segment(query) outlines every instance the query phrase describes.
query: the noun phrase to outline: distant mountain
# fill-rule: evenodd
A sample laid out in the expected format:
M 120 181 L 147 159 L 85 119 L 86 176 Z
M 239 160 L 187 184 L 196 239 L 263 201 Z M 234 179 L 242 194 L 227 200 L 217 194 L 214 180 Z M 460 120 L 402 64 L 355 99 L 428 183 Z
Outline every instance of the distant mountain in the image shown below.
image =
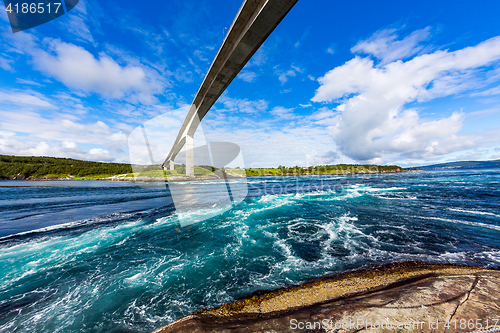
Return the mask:
M 423 166 L 416 167 L 417 169 L 426 170 L 440 170 L 463 169 L 483 169 L 496 168 L 500 168 L 500 160 L 492 160 L 490 161 L 464 161 L 452 162 Z

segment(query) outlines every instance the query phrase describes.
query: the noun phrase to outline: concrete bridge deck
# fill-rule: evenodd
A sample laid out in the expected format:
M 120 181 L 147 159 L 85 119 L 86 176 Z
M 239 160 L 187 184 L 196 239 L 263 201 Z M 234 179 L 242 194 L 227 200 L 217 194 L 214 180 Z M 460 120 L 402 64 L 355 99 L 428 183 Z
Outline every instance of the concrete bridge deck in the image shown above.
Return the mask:
M 245 0 L 230 28 L 198 91 L 181 127 L 171 150 L 162 165 L 164 169 L 173 169 L 175 159 L 180 150 L 186 145 L 186 174 L 194 177 L 194 134 L 202 119 L 224 91 L 249 60 L 295 4 L 299 0 Z

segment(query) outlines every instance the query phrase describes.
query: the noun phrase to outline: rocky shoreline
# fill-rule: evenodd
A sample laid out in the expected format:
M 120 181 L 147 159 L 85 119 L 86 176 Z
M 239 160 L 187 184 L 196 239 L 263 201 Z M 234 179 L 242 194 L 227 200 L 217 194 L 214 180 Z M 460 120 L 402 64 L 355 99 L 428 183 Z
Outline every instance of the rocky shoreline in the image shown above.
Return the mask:
M 156 333 L 185 332 L 313 332 L 344 333 L 367 332 L 478 332 L 483 331 L 500 332 L 500 271 L 468 266 L 462 266 L 447 264 L 429 264 L 417 262 L 405 262 L 314 279 L 302 284 L 265 292 L 259 291 L 230 303 L 214 308 L 197 311 L 153 332 Z
M 5 180 L 15 180 L 38 181 L 128 181 L 151 182 L 159 182 L 163 181 L 168 182 L 191 181 L 215 180 L 224 178 L 220 177 L 208 176 L 196 177 L 192 177 L 174 176 L 165 178 L 157 177 L 129 177 L 122 175 L 118 175 L 109 177 L 101 178 L 89 178 L 59 177 L 30 177 L 26 178 L 20 174 L 16 176 L 9 177 Z M 228 175 L 225 179 L 231 179 L 244 178 L 246 177 L 235 175 Z
M 118 175 L 102 178 L 75 178 L 74 176 L 62 177 L 51 176 L 45 177 L 26 177 L 23 175 L 20 174 L 8 177 L 3 180 L 16 180 L 39 181 L 90 181 L 94 180 L 101 181 L 131 181 L 154 182 L 159 182 L 163 181 L 168 182 L 197 181 L 211 180 L 224 179 L 224 177 L 210 176 L 191 177 L 183 176 L 170 176 L 165 178 L 157 177 L 146 177 L 140 176 L 135 178 L 125 175 Z M 267 177 L 272 176 L 276 177 L 293 176 L 309 176 L 312 174 L 282 175 L 271 174 L 251 175 L 244 176 L 236 174 L 226 174 L 226 179 L 250 178 L 253 177 Z M 404 171 L 390 172 L 386 171 L 380 172 L 361 172 L 353 173 L 351 172 L 337 173 L 319 174 L 324 176 L 333 175 L 360 175 L 386 173 L 397 173 L 416 172 L 420 172 L 423 170 L 412 170 L 408 171 Z

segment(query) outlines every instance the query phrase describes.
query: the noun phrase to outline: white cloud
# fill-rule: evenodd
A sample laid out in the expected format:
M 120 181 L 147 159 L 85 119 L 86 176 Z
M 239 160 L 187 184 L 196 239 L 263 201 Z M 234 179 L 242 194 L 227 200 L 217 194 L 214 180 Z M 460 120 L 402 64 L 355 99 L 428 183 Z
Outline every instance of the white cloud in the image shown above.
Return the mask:
M 16 82 L 22 84 L 32 85 L 37 86 L 43 86 L 43 85 L 37 82 L 30 80 L 23 79 L 18 77 L 17 79 L 16 77 Z
M 97 58 L 84 48 L 69 43 L 65 43 L 55 39 L 45 38 L 41 44 L 36 37 L 28 33 L 21 32 L 13 36 L 7 35 L 8 52 L 22 53 L 30 55 L 35 68 L 49 76 L 58 80 L 76 92 L 85 93 L 97 93 L 105 97 L 115 99 L 123 99 L 133 103 L 151 104 L 156 102 L 155 94 L 162 93 L 168 84 L 165 79 L 155 70 L 148 66 L 144 66 L 136 59 L 126 59 L 126 65 L 122 65 L 101 51 Z
M 77 40 L 90 43 L 95 44 L 95 42 L 87 23 L 88 12 L 87 11 L 87 1 L 79 1 L 78 5 L 71 10 L 71 11 L 66 14 L 65 20 L 61 20 L 60 23 L 64 28 L 63 29 L 75 36 Z M 98 13 L 100 9 L 96 3 L 92 3 L 91 6 L 94 14 Z
M 70 16 L 68 21 L 65 25 L 69 32 L 75 35 L 80 40 L 89 42 L 94 43 L 93 37 L 85 21 L 84 17 L 80 16 L 81 15 L 76 15 L 70 12 Z
M 218 112 L 239 112 L 257 114 L 266 110 L 267 110 L 268 104 L 265 100 L 261 100 L 253 101 L 246 99 L 238 99 L 229 97 L 225 92 L 217 101 L 215 105 Z M 223 108 L 218 107 L 222 104 Z
M 11 91 L 7 92 L 0 92 L 0 102 L 18 105 L 26 105 L 47 108 L 55 108 L 55 106 L 45 99 L 42 95 L 34 93 L 30 94 L 22 92 L 16 92 Z
M 82 144 L 104 145 L 118 154 L 124 151 L 126 135 L 123 132 L 114 130 L 102 121 L 98 121 L 91 123 L 82 123 L 76 116 L 59 113 L 54 114 L 51 118 L 42 116 L 36 112 L 19 109 L 12 111 L 8 111 L 0 110 L 1 128 L 12 132 L 28 134 L 33 141 L 39 143 L 43 141 L 48 142 L 60 141 L 61 142 L 70 141 Z
M 11 64 L 13 61 L 12 59 L 8 59 L 2 56 L 0 56 L 0 68 L 4 69 L 4 70 L 12 72 L 14 71 L 12 67 L 11 68 Z
M 48 143 L 44 141 L 39 142 L 35 140 L 31 140 L 18 136 L 6 134 L 0 131 L 0 154 L 22 156 L 45 156 L 56 157 L 73 158 L 82 160 L 101 161 L 105 162 L 112 161 L 116 161 L 116 158 L 111 155 L 109 151 L 101 148 L 93 148 L 87 151 L 80 148 L 80 146 L 73 142 L 50 142 Z
M 7 13 L 7 12 L 2 10 L 1 12 L 0 10 L 0 20 L 4 21 L 4 22 L 9 24 L 10 23 L 9 20 Z
M 341 97 L 357 92 L 364 91 L 369 88 L 373 80 L 371 77 L 374 73 L 375 69 L 373 69 L 373 61 L 367 58 L 362 58 L 356 57 L 345 64 L 335 68 L 318 79 L 320 86 L 312 100 L 316 102 L 332 101 Z
M 251 59 L 245 67 L 250 67 L 254 66 L 259 67 L 265 64 L 268 58 L 267 50 L 265 46 L 265 45 L 261 47 L 260 47 L 252 57 Z
M 289 69 L 291 70 L 283 71 L 277 71 L 276 73 L 278 76 L 279 81 L 283 84 L 287 82 L 289 77 L 295 77 L 296 75 L 296 73 L 294 69 Z
M 306 154 L 306 158 L 308 166 L 329 165 L 336 164 L 340 157 L 339 154 L 331 150 L 321 154 L 316 151 L 318 150 L 314 149 L 313 150 L 310 154 Z
M 337 124 L 340 119 L 341 115 L 339 111 L 340 110 L 330 109 L 326 107 L 323 107 L 314 112 L 313 114 L 309 116 L 309 121 L 311 121 L 317 125 L 328 126 L 332 126 Z
M 203 54 L 205 54 L 204 50 L 198 49 L 196 50 L 195 50 L 193 54 L 201 61 L 203 62 L 207 62 L 210 60 Z
M 335 116 L 336 112 L 326 107 L 324 107 L 319 109 L 310 116 L 311 119 L 316 120 L 321 120 L 326 118 L 330 118 Z
M 362 53 L 374 55 L 376 57 L 381 60 L 382 64 L 388 63 L 396 60 L 408 58 L 422 50 L 424 48 L 419 43 L 429 38 L 430 34 L 430 29 L 429 27 L 416 31 L 401 40 L 397 40 L 398 37 L 396 29 L 387 29 L 379 31 L 366 40 L 358 42 L 351 50 L 354 53 Z
M 269 113 L 276 117 L 280 118 L 281 119 L 290 119 L 295 118 L 295 115 L 293 113 L 293 109 L 290 109 L 279 106 L 275 107 L 269 112 Z
M 183 107 L 157 116 L 145 122 L 131 131 L 127 138 L 130 161 L 133 164 L 162 163 L 168 154 L 176 138 L 181 125 L 190 107 L 189 105 Z M 206 144 L 202 127 L 198 127 L 194 137 L 194 142 L 195 148 Z M 185 163 L 185 154 L 182 150 L 174 161 L 177 163 Z M 200 156 L 195 156 L 195 163 L 199 163 Z
M 237 77 L 242 80 L 248 82 L 253 82 L 257 76 L 256 72 L 246 71 L 244 72 L 239 73 Z
M 476 93 L 472 93 L 471 96 L 487 96 L 500 94 L 500 86 L 497 86 L 481 92 Z
M 47 52 L 40 50 L 34 54 L 34 63 L 38 69 L 62 82 L 69 87 L 87 92 L 96 92 L 106 97 L 119 98 L 128 97 L 144 103 L 150 103 L 154 101 L 152 94 L 159 91 L 160 87 L 156 82 L 149 81 L 143 68 L 135 66 L 127 66 L 123 67 L 106 55 L 101 53 L 98 60 L 91 53 L 80 47 L 55 40 L 50 41 L 50 49 L 56 54 L 51 54 Z
M 303 73 L 304 72 L 304 68 L 298 67 L 300 66 L 292 65 L 291 64 L 291 68 L 297 72 L 299 73 Z
M 456 112 L 445 118 L 434 120 L 420 119 L 416 110 L 404 110 L 405 104 L 415 101 L 425 101 L 440 97 L 447 96 L 473 88 L 471 84 L 480 73 L 481 67 L 490 65 L 500 60 L 500 37 L 495 37 L 473 47 L 468 47 L 454 52 L 442 51 L 417 56 L 405 62 L 398 60 L 382 66 L 375 66 L 372 60 L 357 56 L 343 65 L 335 68 L 319 79 L 320 86 L 312 100 L 316 102 L 328 102 L 344 98 L 338 108 L 342 113 L 335 125 L 330 128 L 330 132 L 341 152 L 356 160 L 373 160 L 387 154 L 397 154 L 411 158 L 426 158 L 472 147 L 478 139 L 458 135 L 463 123 L 463 114 Z M 401 50 L 392 49 L 378 52 L 376 47 L 371 52 L 377 53 L 386 59 L 414 53 L 416 41 L 420 40 L 425 30 L 412 34 L 410 39 L 405 38 L 400 44 Z M 371 40 L 369 45 L 385 45 L 389 37 L 382 35 L 382 41 Z
M 331 149 L 334 143 L 325 126 L 319 126 L 306 117 L 293 113 L 293 109 L 281 107 L 268 108 L 267 103 L 260 105 L 259 113 L 244 114 L 238 113 L 238 106 L 243 105 L 235 102 L 230 112 L 221 113 L 218 109 L 211 110 L 203 120 L 202 125 L 207 140 L 211 142 L 221 141 L 234 143 L 240 146 L 246 167 L 265 167 L 283 165 L 291 166 L 296 165 L 304 166 L 308 163 L 309 157 L 315 149 L 317 156 L 325 157 Z M 243 100 L 250 105 L 261 104 L 262 101 L 253 101 Z M 263 115 L 270 114 L 278 118 L 273 119 Z M 283 117 L 288 121 L 283 122 L 277 121 Z M 343 157 L 343 163 L 352 161 Z
M 0 111 L 0 154 L 23 155 L 37 155 L 61 157 L 69 157 L 88 160 L 126 162 L 130 162 L 127 153 L 127 134 L 135 127 L 112 120 L 96 120 L 82 104 L 82 100 L 63 93 L 52 99 L 28 90 L 23 92 L 12 91 L 0 92 L 0 103 L 3 107 Z M 187 111 L 183 108 L 175 110 L 166 105 L 154 105 L 135 108 L 138 114 L 134 118 L 148 119 L 162 113 L 161 122 L 156 117 L 154 125 L 159 128 L 155 136 L 161 139 L 160 146 L 165 149 L 169 148 L 164 139 L 169 136 L 174 139 Z M 83 118 L 83 116 L 90 116 L 90 120 Z
M 233 126 L 227 126 L 217 123 L 218 127 L 208 128 L 213 123 L 205 124 L 205 134 L 208 140 L 212 142 L 222 141 L 235 143 L 240 146 L 242 154 L 246 167 L 266 167 L 282 165 L 291 166 L 295 165 L 304 166 L 309 162 L 311 153 L 316 149 L 318 156 L 325 156 L 331 149 L 333 141 L 325 129 L 320 127 L 301 124 L 282 126 L 275 128 L 271 126 L 248 126 L 249 128 L 245 128 Z

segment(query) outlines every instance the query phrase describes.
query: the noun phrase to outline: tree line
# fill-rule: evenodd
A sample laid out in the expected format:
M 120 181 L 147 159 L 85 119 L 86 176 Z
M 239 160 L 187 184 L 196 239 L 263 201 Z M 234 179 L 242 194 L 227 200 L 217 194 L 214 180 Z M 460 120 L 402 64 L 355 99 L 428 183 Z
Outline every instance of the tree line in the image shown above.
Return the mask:
M 369 173 L 392 172 L 399 172 L 410 171 L 410 169 L 406 169 L 396 165 L 392 165 L 384 166 L 380 165 L 358 164 L 337 164 L 335 165 L 325 165 L 305 167 L 300 166 L 286 167 L 281 165 L 276 168 L 252 168 L 246 169 L 246 174 L 250 176 L 265 175 L 290 175 L 313 174 L 326 174 L 359 173 Z
M 25 178 L 32 177 L 57 176 L 67 176 L 82 177 L 102 175 L 106 175 L 127 174 L 132 173 L 132 167 L 130 164 L 118 163 L 109 163 L 86 161 L 68 158 L 42 157 L 0 155 L 0 179 L 8 179 L 21 174 Z
M 107 177 L 122 174 L 133 174 L 132 165 L 121 163 L 109 163 L 77 160 L 77 159 L 66 158 L 0 155 L 0 179 L 12 179 L 17 176 L 21 178 L 67 177 L 69 176 L 77 178 L 94 177 Z M 405 169 L 395 165 L 388 166 L 372 165 L 348 164 L 338 164 L 336 165 L 325 165 L 306 167 L 297 166 L 291 167 L 279 166 L 276 168 L 249 168 L 243 171 L 249 176 L 268 175 L 289 175 L 312 174 L 351 173 L 369 173 L 388 172 L 409 171 L 409 169 Z M 134 171 L 140 173 L 162 169 L 160 165 L 134 165 Z M 200 175 L 205 175 L 216 171 L 218 168 L 204 165 L 195 168 L 196 173 Z M 175 164 L 175 174 L 185 174 L 186 168 L 184 164 Z M 173 172 L 166 171 L 167 176 Z

